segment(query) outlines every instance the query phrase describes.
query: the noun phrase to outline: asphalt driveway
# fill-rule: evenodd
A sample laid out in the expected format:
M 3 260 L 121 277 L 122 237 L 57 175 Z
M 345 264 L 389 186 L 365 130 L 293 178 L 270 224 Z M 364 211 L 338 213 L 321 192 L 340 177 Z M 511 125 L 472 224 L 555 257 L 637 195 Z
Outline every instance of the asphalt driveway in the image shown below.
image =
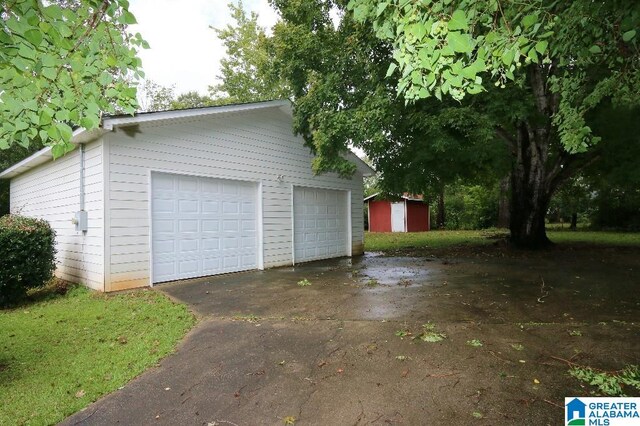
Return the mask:
M 119 390 L 66 420 L 66 424 L 282 425 L 443 424 L 555 424 L 562 423 L 564 396 L 589 394 L 589 390 L 567 374 L 569 362 L 613 371 L 640 361 L 640 295 L 637 273 L 640 263 L 638 251 L 595 251 L 562 251 L 508 258 L 477 253 L 463 258 L 421 256 L 405 257 L 370 255 L 355 259 L 341 259 L 258 272 L 240 273 L 163 285 L 155 288 L 190 305 L 202 320 L 175 352 L 154 368 Z M 418 337 L 431 329 L 445 339 L 427 343 Z M 312 285 L 298 286 L 300 280 L 306 280 Z

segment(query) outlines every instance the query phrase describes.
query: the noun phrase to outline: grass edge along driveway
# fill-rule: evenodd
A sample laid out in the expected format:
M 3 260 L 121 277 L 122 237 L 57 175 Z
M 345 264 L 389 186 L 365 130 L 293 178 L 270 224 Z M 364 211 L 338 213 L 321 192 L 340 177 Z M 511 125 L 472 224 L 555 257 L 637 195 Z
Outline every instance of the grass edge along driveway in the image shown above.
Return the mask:
M 177 344 L 196 321 L 185 305 L 177 304 L 157 291 L 143 290 L 107 295 L 78 286 L 71 289 L 67 294 L 9 310 L 0 310 L 0 424 L 52 424 L 85 407 L 102 396 L 119 388 L 173 351 Z
M 508 230 L 500 229 L 489 229 L 485 230 L 434 230 L 427 232 L 403 233 L 365 233 L 365 251 L 390 251 L 417 248 L 443 249 L 457 247 L 489 245 L 508 235 Z M 574 231 L 557 229 L 557 228 L 547 228 L 547 235 L 552 242 L 559 244 L 588 245 L 618 247 L 640 247 L 640 232 L 615 232 L 582 230 Z

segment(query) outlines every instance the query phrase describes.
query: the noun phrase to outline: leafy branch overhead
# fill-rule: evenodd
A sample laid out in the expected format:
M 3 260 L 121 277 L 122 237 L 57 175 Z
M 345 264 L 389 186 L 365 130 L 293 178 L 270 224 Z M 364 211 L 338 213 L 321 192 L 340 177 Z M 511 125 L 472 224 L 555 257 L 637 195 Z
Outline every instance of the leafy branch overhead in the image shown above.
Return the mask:
M 70 144 L 74 127 L 98 128 L 103 113 L 133 113 L 137 107 L 136 90 L 130 81 L 142 77 L 141 62 L 137 55 L 137 48 L 149 48 L 140 34 L 129 34 L 126 26 L 136 23 L 135 17 L 128 11 L 128 0 L 88 0 L 80 2 L 48 2 L 36 0 L 17 0 L 10 3 L 4 2 L 0 35 L 0 79 L 2 86 L 0 97 L 0 111 L 2 115 L 0 130 L 0 149 L 6 149 L 16 143 L 26 147 L 35 139 L 52 146 L 54 155 L 58 156 L 73 148 Z
M 393 60 L 388 69 L 387 76 L 398 74 L 397 92 L 409 102 L 433 96 L 439 99 L 447 95 L 460 102 L 467 94 L 477 94 L 485 90 L 489 83 L 503 88 L 511 82 L 521 86 L 529 65 L 538 66 L 548 71 L 551 90 L 561 99 L 554 121 L 564 146 L 571 152 L 581 152 L 598 141 L 585 123 L 584 115 L 604 98 L 610 96 L 621 102 L 637 102 L 640 55 L 637 33 L 640 23 L 640 5 L 636 2 L 613 1 L 595 2 L 589 0 L 568 2 L 557 1 L 469 0 L 412 1 L 408 0 L 350 0 L 349 7 L 357 21 L 373 23 L 377 37 L 393 44 Z

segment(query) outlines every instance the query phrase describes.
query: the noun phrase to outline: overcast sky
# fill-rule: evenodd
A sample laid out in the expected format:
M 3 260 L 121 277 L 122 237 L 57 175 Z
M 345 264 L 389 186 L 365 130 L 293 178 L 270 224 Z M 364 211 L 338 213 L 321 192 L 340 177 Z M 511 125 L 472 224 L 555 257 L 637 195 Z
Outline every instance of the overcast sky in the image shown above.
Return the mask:
M 205 95 L 208 86 L 217 82 L 216 78 L 220 74 L 219 67 L 220 60 L 225 54 L 225 49 L 210 26 L 221 28 L 232 22 L 228 7 L 229 0 L 130 0 L 130 11 L 136 16 L 138 24 L 129 28 L 133 32 L 140 32 L 149 43 L 151 48 L 140 52 L 144 70 L 148 78 L 165 86 L 175 85 L 176 95 L 193 89 Z M 256 11 L 259 15 L 259 25 L 269 28 L 277 21 L 277 14 L 268 4 L 268 0 L 243 0 L 244 8 L 248 11 Z

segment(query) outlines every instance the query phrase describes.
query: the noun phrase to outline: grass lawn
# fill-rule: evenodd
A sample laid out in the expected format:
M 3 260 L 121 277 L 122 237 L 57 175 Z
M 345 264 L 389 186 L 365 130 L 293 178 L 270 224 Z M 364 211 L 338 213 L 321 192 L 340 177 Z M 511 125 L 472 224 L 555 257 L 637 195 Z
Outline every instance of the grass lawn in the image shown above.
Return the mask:
M 596 231 L 580 230 L 576 231 L 562 230 L 548 230 L 547 232 L 549 239 L 558 244 L 567 243 L 578 243 L 613 246 L 640 246 L 640 233 L 636 232 L 614 232 Z
M 397 249 L 425 247 L 434 248 L 445 248 L 454 246 L 469 245 L 480 245 L 493 243 L 494 240 L 487 238 L 488 234 L 483 231 L 473 231 L 462 230 L 458 231 L 437 231 L 410 233 L 374 233 L 366 232 L 365 239 L 365 251 L 385 251 Z
M 96 293 L 82 287 L 74 287 L 66 294 L 11 310 L 0 311 L 0 424 L 54 424 L 104 395 L 117 389 L 174 350 L 177 343 L 194 324 L 196 320 L 184 305 L 176 304 L 160 293 L 149 290 L 143 290 L 112 295 Z
M 478 230 L 442 231 L 438 230 L 429 232 L 415 233 L 365 233 L 365 251 L 385 251 L 398 249 L 428 247 L 437 249 L 458 246 L 473 246 L 490 244 L 496 241 L 493 237 L 497 234 L 507 234 L 508 230 Z M 580 230 L 576 231 L 553 229 L 548 229 L 547 234 L 552 241 L 559 244 L 572 243 L 614 246 L 640 246 L 640 233 L 610 232 Z

